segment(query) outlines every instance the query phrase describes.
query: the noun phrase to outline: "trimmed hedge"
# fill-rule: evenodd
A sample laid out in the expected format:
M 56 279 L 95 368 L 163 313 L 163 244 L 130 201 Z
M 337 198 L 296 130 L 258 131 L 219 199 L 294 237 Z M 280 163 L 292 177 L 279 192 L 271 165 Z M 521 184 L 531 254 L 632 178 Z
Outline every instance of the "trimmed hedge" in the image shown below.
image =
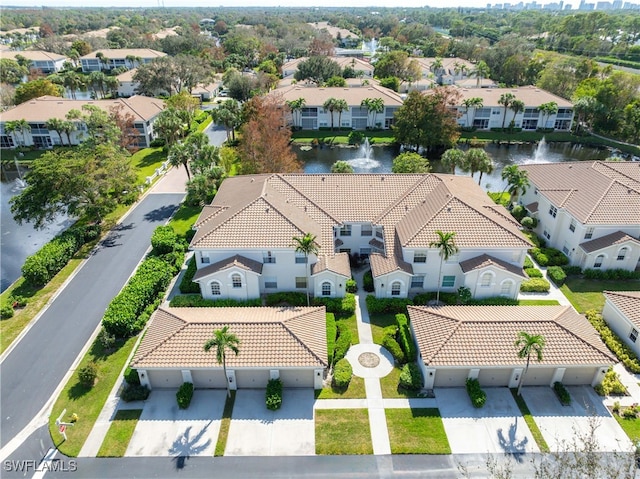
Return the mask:
M 126 402 L 145 400 L 147 399 L 151 391 L 145 386 L 139 385 L 130 385 L 125 388 L 122 392 L 120 396 L 121 399 Z
M 514 306 L 519 304 L 519 300 L 515 299 L 503 297 L 497 296 L 499 297 L 491 297 L 479 299 L 473 299 L 466 304 L 471 305 L 486 305 L 497 306 L 512 305 Z
M 348 350 L 352 343 L 352 339 L 351 332 L 347 324 L 338 320 L 336 322 L 338 334 L 338 337 L 335 344 L 333 355 L 333 359 L 336 363 L 345 357 Z
M 382 342 L 382 346 L 388 350 L 392 355 L 397 363 L 404 364 L 406 361 L 405 355 L 397 341 L 391 336 L 384 336 Z
M 371 294 L 366 297 L 366 304 L 369 314 L 388 314 L 405 313 L 408 305 L 414 305 L 413 301 L 407 298 L 377 298 Z
M 560 266 L 567 265 L 569 261 L 568 257 L 561 251 L 554 248 L 542 247 L 537 247 L 529 250 L 529 253 L 540 266 Z
M 524 270 L 528 277 L 531 278 L 542 278 L 543 276 L 543 272 L 538 269 L 534 267 L 530 268 L 525 268 Z
M 211 300 L 202 298 L 200 295 L 178 295 L 173 297 L 170 303 L 170 307 L 253 307 L 262 306 L 262 300 L 258 298 L 244 301 L 229 299 Z
M 334 314 L 330 313 L 326 313 L 326 332 L 327 344 L 328 364 L 333 364 L 333 357 L 336 339 L 337 337 L 337 326 Z
M 282 399 L 283 387 L 281 379 L 270 379 L 267 384 L 265 401 L 267 409 L 272 410 L 276 410 L 280 408 L 282 404 Z
M 136 369 L 133 369 L 129 367 L 127 367 L 123 376 L 127 384 L 131 386 L 132 385 L 140 385 L 140 381 L 139 376 Z
M 356 306 L 355 295 L 351 293 L 346 293 L 344 298 L 314 298 L 313 304 L 317 306 L 325 306 L 327 311 L 333 313 L 338 316 L 352 316 L 355 312 Z
M 151 244 L 156 255 L 161 255 L 173 252 L 178 239 L 178 238 L 172 226 L 168 225 L 158 226 L 154 231 L 151 238 Z
M 406 315 L 402 314 L 396 314 L 395 319 L 398 326 L 397 337 L 398 342 L 402 348 L 406 359 L 409 363 L 415 361 L 417 357 L 417 352 L 410 329 Z
M 561 404 L 567 406 L 571 404 L 571 397 L 568 391 L 565 387 L 561 382 L 556 381 L 553 386 L 554 391 L 559 400 Z
M 617 334 L 612 331 L 598 312 L 594 310 L 590 310 L 585 313 L 586 317 L 599 334 L 605 344 L 616 356 L 624 365 L 630 371 L 635 374 L 640 373 L 640 362 L 635 354 L 620 338 Z
M 610 369 L 605 373 L 605 376 L 600 384 L 596 385 L 594 388 L 597 393 L 602 396 L 617 395 L 626 395 L 627 391 L 624 385 L 620 381 L 619 376 L 612 368 L 608 368 Z
M 187 409 L 189 406 L 193 396 L 194 389 L 193 384 L 189 382 L 186 382 L 181 385 L 176 394 L 177 403 L 180 409 Z
M 640 279 L 640 271 L 631 271 L 620 269 L 610 269 L 606 270 L 596 269 L 585 269 L 583 274 L 586 279 L 603 280 L 635 280 Z
M 417 294 L 413 299 L 413 305 L 427 305 L 429 301 L 436 300 L 437 296 L 437 292 L 428 292 Z M 440 301 L 448 305 L 457 305 L 459 301 L 460 297 L 458 293 L 454 293 L 440 292 Z
M 160 297 L 167 287 L 173 275 L 173 267 L 160 259 L 153 257 L 149 257 L 141 263 L 137 271 L 118 295 L 109 304 L 102 320 L 102 324 L 107 332 L 121 338 L 132 336 L 142 330 Z M 154 306 L 148 311 L 149 306 Z
M 200 294 L 201 292 L 199 284 L 192 281 L 195 274 L 197 270 L 197 265 L 195 257 L 193 255 L 187 264 L 187 268 L 180 282 L 179 289 L 182 294 Z
M 530 260 L 529 256 L 526 256 L 524 262 L 523 268 L 526 272 L 526 269 L 530 268 L 534 268 L 535 266 L 531 259 Z
M 559 266 L 552 266 L 547 269 L 548 278 L 552 281 L 559 287 L 565 283 L 567 276 L 564 270 Z
M 367 292 L 373 292 L 375 289 L 374 285 L 374 281 L 371 270 L 369 270 L 364 273 L 363 280 L 363 289 Z
M 347 388 L 352 378 L 353 373 L 352 366 L 345 357 L 336 363 L 334 370 L 333 379 L 333 383 L 336 388 L 343 389 Z
M 291 306 L 306 306 L 307 304 L 306 294 L 298 292 L 281 292 L 277 293 L 273 293 L 266 295 L 266 299 L 265 302 L 267 306 L 272 306 L 279 305 L 285 303 Z
M 12 305 L 8 303 L 3 303 L 0 308 L 0 318 L 3 319 L 8 319 L 14 316 L 14 309 Z
M 538 293 L 548 292 L 550 289 L 550 283 L 546 279 L 540 278 L 531 278 L 533 279 L 526 280 L 521 283 L 520 290 L 522 292 L 540 292 Z
M 481 408 L 485 405 L 486 401 L 486 394 L 481 388 L 477 379 L 468 378 L 466 381 L 466 389 L 467 391 L 473 406 L 476 408 Z
M 566 265 L 561 267 L 567 276 L 577 276 L 582 274 L 582 269 L 578 266 L 574 266 Z
M 345 284 L 347 294 L 348 293 L 356 293 L 358 289 L 356 281 L 353 279 L 348 279 Z
M 423 384 L 423 380 L 421 371 L 419 367 L 416 363 L 412 362 L 404 365 L 400 374 L 399 381 L 400 386 L 406 389 L 411 390 L 418 390 L 422 388 Z

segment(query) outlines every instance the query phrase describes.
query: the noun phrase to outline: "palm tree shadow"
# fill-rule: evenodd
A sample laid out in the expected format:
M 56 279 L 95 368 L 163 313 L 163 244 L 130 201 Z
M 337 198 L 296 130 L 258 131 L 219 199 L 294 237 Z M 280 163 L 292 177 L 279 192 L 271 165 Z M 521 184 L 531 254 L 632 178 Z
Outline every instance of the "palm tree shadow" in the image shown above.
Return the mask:
M 526 452 L 526 446 L 528 442 L 528 436 L 521 439 L 517 439 L 518 419 L 516 416 L 514 423 L 510 425 L 507 437 L 503 434 L 503 429 L 498 429 L 497 434 L 500 447 L 505 451 L 505 454 L 509 454 L 513 456 L 516 461 L 520 463 L 523 461 L 523 457 Z
M 201 444 L 204 435 L 213 421 L 209 421 L 199 432 L 192 436 L 191 435 L 192 426 L 187 427 L 182 435 L 176 438 L 169 452 L 173 456 L 172 460 L 176 462 L 176 469 L 184 469 L 185 461 L 193 455 L 201 454 L 211 443 L 211 437 Z

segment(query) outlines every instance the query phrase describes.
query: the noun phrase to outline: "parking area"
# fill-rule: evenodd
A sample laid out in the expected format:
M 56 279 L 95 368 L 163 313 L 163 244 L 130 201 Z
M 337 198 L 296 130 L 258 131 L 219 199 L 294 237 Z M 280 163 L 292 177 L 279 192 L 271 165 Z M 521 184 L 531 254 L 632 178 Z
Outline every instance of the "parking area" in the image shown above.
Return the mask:
M 245 389 L 237 391 L 226 447 L 225 455 L 234 456 L 270 456 L 315 455 L 315 430 L 313 413 L 314 391 L 310 388 L 303 389 L 284 389 L 282 407 L 276 411 L 269 411 L 265 404 L 265 389 Z
M 125 456 L 168 456 L 179 457 L 202 456 L 213 456 L 220 428 L 221 419 L 224 407 L 226 391 L 222 390 L 195 390 L 190 406 L 184 410 L 178 408 L 175 389 L 170 390 L 153 390 L 144 405 L 143 411 L 137 425 L 126 452 Z
M 435 393 L 437 402 L 448 439 L 453 454 L 470 453 L 509 453 L 514 454 L 528 452 L 539 452 L 537 445 L 516 404 L 508 388 L 485 388 L 487 399 L 485 406 L 479 409 L 473 407 L 467 393 L 464 388 L 436 388 Z
M 567 386 L 573 402 L 568 406 L 562 406 L 555 395 L 554 391 L 548 387 L 527 387 L 522 389 L 522 394 L 544 438 L 552 451 L 580 448 L 583 444 L 575 444 L 579 439 L 589 435 L 591 430 L 594 426 L 599 451 L 629 451 L 632 445 L 630 440 L 603 404 L 602 398 L 597 395 L 591 387 L 585 386 Z

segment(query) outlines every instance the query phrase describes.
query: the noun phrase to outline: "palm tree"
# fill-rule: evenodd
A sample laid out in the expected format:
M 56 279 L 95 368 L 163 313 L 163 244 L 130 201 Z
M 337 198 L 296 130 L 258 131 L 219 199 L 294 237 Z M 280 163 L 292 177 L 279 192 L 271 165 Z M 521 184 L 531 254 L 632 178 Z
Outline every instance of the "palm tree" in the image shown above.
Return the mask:
M 68 146 L 71 146 L 71 143 L 70 136 L 73 131 L 77 129 L 75 122 L 68 120 L 63 120 L 60 125 L 61 131 L 64 132 L 67 138 L 67 142 Z
M 525 109 L 525 103 L 522 101 L 517 99 L 513 99 L 509 107 L 513 112 L 513 118 L 510 123 L 510 127 L 515 125 L 515 119 L 517 115 L 517 114 L 523 112 Z
M 306 101 L 304 98 L 300 97 L 300 98 L 286 102 L 292 112 L 293 116 L 293 124 L 294 128 L 301 125 L 301 121 L 302 121 L 300 117 L 302 108 L 304 108 Z M 295 118 L 299 118 L 300 120 L 298 123 Z
M 478 183 L 480 186 L 483 173 L 490 173 L 494 170 L 493 162 L 491 158 L 483 148 L 470 148 L 465 155 L 464 167 L 465 171 L 470 171 L 472 177 L 476 172 L 480 172 Z
M 481 80 L 489 77 L 490 73 L 490 69 L 485 61 L 481 60 L 476 65 L 474 69 L 470 72 L 470 76 L 477 79 L 476 87 L 480 89 Z
M 57 118 L 52 118 L 47 120 L 45 124 L 46 128 L 49 130 L 55 131 L 59 136 L 61 145 L 64 146 L 64 142 L 63 139 L 62 134 L 64 130 L 62 124 L 64 120 Z
M 306 284 L 307 305 L 310 305 L 309 287 L 310 277 L 310 268 L 308 258 L 310 254 L 318 255 L 317 254 L 319 250 L 319 246 L 316 242 L 316 236 L 310 233 L 306 233 L 303 237 L 293 237 L 294 244 L 296 253 L 302 253 L 305 257 L 307 286 Z
M 541 104 L 538 108 L 542 115 L 543 120 L 542 123 L 542 128 L 547 128 L 546 124 L 551 115 L 558 113 L 558 106 L 556 102 L 549 102 Z
M 460 166 L 460 168 L 464 167 L 465 157 L 465 152 L 457 148 L 451 148 L 444 152 L 441 158 L 442 165 L 453 174 L 455 175 L 455 168 Z
M 365 107 L 368 112 L 368 116 L 371 115 L 372 117 L 372 121 L 370 127 L 375 129 L 376 123 L 377 114 L 384 112 L 384 100 L 381 98 L 367 98 L 361 101 L 361 107 Z
M 341 117 L 342 113 L 349 110 L 349 106 L 346 100 L 342 99 L 338 99 L 335 103 L 334 108 L 338 113 L 338 117 L 339 129 L 340 131 L 341 125 Z
M 326 100 L 323 104 L 323 108 L 328 111 L 330 112 L 331 118 L 331 129 L 333 132 L 334 128 L 334 118 L 333 111 L 334 113 L 336 103 L 338 100 L 332 97 Z
M 503 93 L 500 97 L 498 101 L 499 105 L 503 105 L 504 109 L 502 125 L 502 130 L 504 130 L 504 127 L 506 119 L 506 115 L 507 111 L 510 107 L 513 100 L 515 100 L 515 96 L 511 93 Z
M 204 346 L 204 350 L 207 352 L 213 348 L 216 350 L 216 359 L 218 364 L 222 364 L 229 398 L 231 395 L 229 381 L 226 369 L 226 355 L 227 349 L 231 350 L 237 356 L 239 353 L 239 349 L 240 339 L 234 334 L 229 332 L 229 326 L 225 326 L 221 329 L 214 331 L 214 337 L 207 341 Z
M 518 352 L 518 357 L 522 359 L 526 358 L 526 364 L 524 372 L 521 375 L 517 390 L 517 394 L 520 395 L 522 385 L 524 376 L 527 373 L 532 353 L 535 353 L 537 361 L 539 362 L 543 360 L 542 352 L 545 345 L 545 338 L 541 335 L 533 335 L 523 331 L 518 332 L 518 338 L 515 342 L 515 347 L 520 348 Z
M 216 108 L 209 110 L 213 120 L 216 124 L 222 124 L 225 128 L 227 136 L 227 140 L 235 141 L 235 132 L 242 122 L 242 113 L 240 105 L 237 100 L 233 99 L 226 100 Z
M 9 121 L 5 124 L 5 130 L 9 135 L 13 134 L 20 133 L 22 137 L 22 142 L 20 146 L 26 146 L 26 133 L 31 131 L 31 127 L 25 118 L 24 119 Z
M 473 122 L 475 119 L 475 114 L 477 109 L 483 107 L 483 102 L 482 98 L 478 97 L 474 97 L 472 98 L 468 98 L 463 101 L 463 105 L 465 108 L 465 112 L 467 116 L 467 127 L 473 127 Z M 469 116 L 469 112 L 470 108 L 474 110 L 474 119 L 470 120 Z
M 510 194 L 510 199 L 509 203 L 510 206 L 519 194 L 524 194 L 529 185 L 528 174 L 526 170 L 519 169 L 517 165 L 509 165 L 504 167 L 501 173 L 501 178 L 508 183 L 503 192 L 508 191 Z
M 449 232 L 445 233 L 439 230 L 434 231 L 438 236 L 438 240 L 430 243 L 429 246 L 434 247 L 439 249 L 440 261 L 436 301 L 439 302 L 439 296 L 441 284 L 441 276 L 443 263 L 447 260 L 458 252 L 458 248 L 455 244 L 454 237 L 457 233 L 453 232 Z

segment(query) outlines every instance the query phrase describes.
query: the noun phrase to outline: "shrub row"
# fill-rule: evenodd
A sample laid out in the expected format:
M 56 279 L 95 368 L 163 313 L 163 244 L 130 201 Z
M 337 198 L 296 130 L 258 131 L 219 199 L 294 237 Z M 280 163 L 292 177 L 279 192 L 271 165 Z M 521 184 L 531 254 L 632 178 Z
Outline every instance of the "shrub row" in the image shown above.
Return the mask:
M 473 406 L 476 408 L 481 408 L 485 405 L 486 401 L 486 394 L 481 388 L 478 380 L 476 379 L 468 378 L 466 381 L 466 389 L 467 391 Z
M 610 367 L 603 379 L 601 383 L 595 386 L 595 390 L 598 394 L 602 396 L 617 395 L 625 395 L 627 391 L 624 385 L 620 382 L 619 375 Z
M 179 289 L 182 294 L 200 294 L 200 288 L 199 284 L 192 281 L 195 274 L 197 270 L 197 266 L 195 256 L 192 256 L 187 264 L 187 268 L 180 282 Z
M 538 248 L 542 248 L 546 246 L 546 241 L 542 238 L 538 236 L 535 232 L 531 231 L 522 231 L 522 234 L 528 237 L 534 245 Z
M 372 295 L 368 295 L 366 299 L 366 303 L 369 314 L 388 314 L 405 313 L 407 305 L 412 305 L 414 302 L 407 298 L 377 298 Z
M 382 342 L 382 346 L 388 350 L 392 355 L 398 364 L 402 364 L 406 363 L 406 358 L 404 353 L 402 349 L 398 343 L 395 338 L 389 335 L 384 335 Z
M 531 278 L 533 279 L 526 280 L 521 283 L 520 290 L 522 292 L 548 292 L 550 289 L 550 283 L 546 279 L 542 278 Z
M 469 290 L 467 295 L 468 288 L 460 287 L 457 293 L 440 292 L 440 301 L 448 305 L 457 305 L 458 303 L 467 304 L 470 298 L 471 292 Z M 429 301 L 436 300 L 437 296 L 437 292 L 426 292 L 417 294 L 413 299 L 412 304 L 417 305 L 427 305 Z
M 396 314 L 395 319 L 398 326 L 397 335 L 397 339 L 403 350 L 407 362 L 412 362 L 416 360 L 417 356 L 417 352 L 409 326 L 407 318 L 405 314 Z
M 194 389 L 193 384 L 189 382 L 186 382 L 181 385 L 176 394 L 177 403 L 180 409 L 187 409 L 189 406 L 193 396 Z
M 272 410 L 276 410 L 280 408 L 282 404 L 283 385 L 281 379 L 269 379 L 266 390 L 266 396 L 265 400 L 267 409 Z
M 352 343 L 352 339 L 351 332 L 348 326 L 345 322 L 339 320 L 336 321 L 338 336 L 335 345 L 333 355 L 333 359 L 334 363 L 336 363 L 345 357 L 348 350 Z
M 529 256 L 526 256 L 524 262 L 523 269 L 525 269 L 525 271 L 530 268 L 534 268 L 535 266 L 532 260 L 531 260 Z
M 582 269 L 578 266 L 565 265 L 561 267 L 567 276 L 574 276 L 581 275 L 582 273 Z
M 586 317 L 599 334 L 606 345 L 624 365 L 628 369 L 635 374 L 640 373 L 640 362 L 634 352 L 610 329 L 600 314 L 594 310 L 590 310 L 585 313 Z
M 291 306 L 306 306 L 307 304 L 306 294 L 298 292 L 281 292 L 277 293 L 273 293 L 266 295 L 266 306 L 272 306 L 279 305 L 285 303 Z
M 178 238 L 172 226 L 168 225 L 157 227 L 154 231 L 151 238 L 151 244 L 155 255 L 161 255 L 173 252 L 174 248 L 177 243 Z
M 333 375 L 333 383 L 336 388 L 343 389 L 347 388 L 352 378 L 353 373 L 352 366 L 346 358 L 344 358 L 339 361 L 336 364 Z
M 355 294 L 358 290 L 356 281 L 354 279 L 350 279 L 345 282 L 346 291 L 347 293 L 351 293 Z
M 330 313 L 326 313 L 326 332 L 327 344 L 328 364 L 332 364 L 335 345 L 337 334 L 337 326 L 334 314 Z
M 555 381 L 553 387 L 553 388 L 561 404 L 567 406 L 571 404 L 571 397 L 568 391 L 565 387 L 561 382 Z
M 552 281 L 559 287 L 565 283 L 567 275 L 561 266 L 552 266 L 547 269 L 548 278 Z
M 244 301 L 229 299 L 211 300 L 202 298 L 200 295 L 176 295 L 171 299 L 170 304 L 171 307 L 251 307 L 262 306 L 262 300 L 258 298 Z
M 114 298 L 108 306 L 102 321 L 103 326 L 107 332 L 121 338 L 131 336 L 142 330 L 157 301 L 168 285 L 173 275 L 174 267 L 155 257 L 149 257 L 141 263 L 137 271 L 120 293 Z
M 515 299 L 503 297 L 487 297 L 489 298 L 475 299 L 471 300 L 466 304 L 473 305 L 487 305 L 496 306 L 515 305 L 519 305 L 519 300 Z
M 567 265 L 569 261 L 568 257 L 561 251 L 554 248 L 540 247 L 536 247 L 529 250 L 529 253 L 538 264 L 539 265 L 544 267 L 549 266 L 560 266 Z
M 122 392 L 120 396 L 121 399 L 126 402 L 145 400 L 147 399 L 151 391 L 145 386 L 139 385 L 128 385 Z
M 139 385 L 140 381 L 139 376 L 136 369 L 133 369 L 129 367 L 127 367 L 123 376 L 125 380 L 128 385 Z
M 374 286 L 374 282 L 371 270 L 369 270 L 364 273 L 363 280 L 363 289 L 367 292 L 372 292 L 375 290 Z
M 350 316 L 355 313 L 356 303 L 354 294 L 350 293 L 346 293 L 344 298 L 323 298 L 325 297 L 314 298 L 313 304 L 317 306 L 325 306 L 327 311 L 333 313 L 338 316 Z
M 583 274 L 586 279 L 603 280 L 635 280 L 640 279 L 640 271 L 631 271 L 620 269 L 610 269 L 606 270 L 596 269 L 585 269 Z
M 406 389 L 411 390 L 417 390 L 421 389 L 423 384 L 423 380 L 420 368 L 415 362 L 411 362 L 404 365 L 399 378 L 399 382 L 400 386 Z
M 41 286 L 47 284 L 69 261 L 73 256 L 86 242 L 97 238 L 100 233 L 100 226 L 74 226 L 55 237 L 34 254 L 26 258 L 25 262 L 22 267 L 22 275 L 27 283 L 34 286 Z
M 531 278 L 542 278 L 543 276 L 543 272 L 538 269 L 534 267 L 530 268 L 525 268 L 524 270 L 528 277 Z

